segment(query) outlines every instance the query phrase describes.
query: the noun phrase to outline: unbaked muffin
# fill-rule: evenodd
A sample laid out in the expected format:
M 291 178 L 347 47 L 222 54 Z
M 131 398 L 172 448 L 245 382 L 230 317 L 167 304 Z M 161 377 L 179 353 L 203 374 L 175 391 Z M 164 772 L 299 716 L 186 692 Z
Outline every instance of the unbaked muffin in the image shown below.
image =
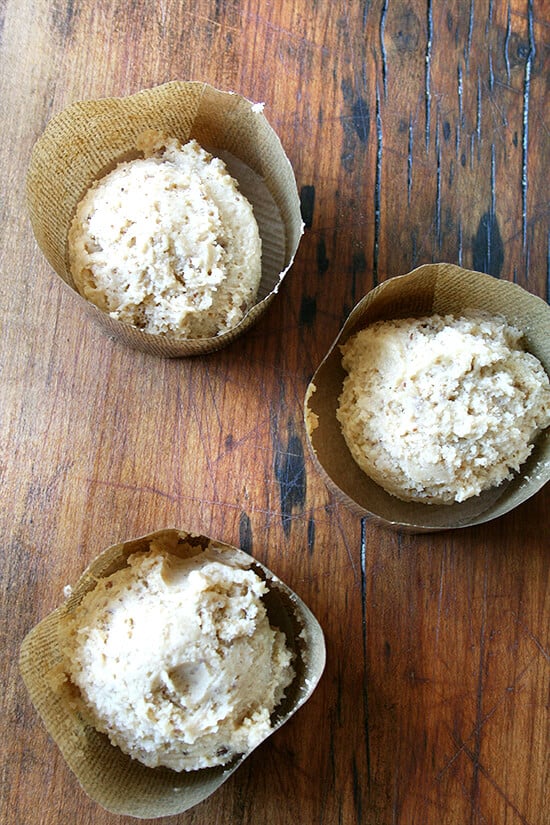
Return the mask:
M 194 139 L 183 145 L 174 139 L 165 139 L 156 132 L 146 132 L 141 138 L 137 147 L 145 157 L 121 163 L 111 172 L 94 183 L 79 204 L 69 232 L 69 258 L 72 276 L 79 292 L 110 316 L 147 332 L 181 339 L 215 337 L 237 326 L 255 301 L 261 276 L 261 240 L 251 204 L 242 194 L 221 160 L 208 154 Z
M 250 751 L 272 731 L 271 716 L 295 676 L 284 632 L 270 625 L 263 599 L 268 589 L 257 573 L 213 546 L 196 556 L 182 560 L 153 542 L 149 552 L 136 552 L 128 558 L 128 566 L 100 580 L 60 626 L 60 641 L 68 680 L 78 688 L 82 711 L 93 725 L 125 753 L 149 767 L 165 766 L 179 772 L 227 764 L 236 756 Z
M 434 315 L 427 317 L 378 321 L 358 332 L 342 346 L 342 365 L 347 372 L 336 414 L 349 450 L 360 468 L 389 493 L 405 501 L 449 504 L 465 500 L 510 478 L 528 458 L 538 433 L 550 424 L 550 381 L 541 363 L 521 346 L 522 333 L 502 318 L 480 314 L 460 317 Z

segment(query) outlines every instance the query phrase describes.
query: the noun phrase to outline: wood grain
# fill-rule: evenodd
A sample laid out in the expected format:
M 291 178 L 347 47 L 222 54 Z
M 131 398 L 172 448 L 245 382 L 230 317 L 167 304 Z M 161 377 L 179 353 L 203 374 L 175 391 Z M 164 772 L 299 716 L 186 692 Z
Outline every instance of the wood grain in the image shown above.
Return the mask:
M 165 526 L 189 527 L 247 549 L 291 585 L 314 611 L 326 632 L 328 658 L 325 676 L 310 702 L 211 798 L 172 823 L 352 825 L 545 825 L 549 815 L 550 616 L 547 489 L 501 520 L 468 530 L 424 536 L 403 535 L 355 518 L 330 497 L 306 454 L 302 416 L 304 388 L 352 306 L 373 285 L 425 262 L 448 260 L 516 283 L 549 300 L 548 126 L 548 9 L 533 0 L 328 2 L 213 0 L 111 3 L 106 0 L 5 0 L 0 6 L 2 212 L 1 475 L 3 710 L 1 821 L 17 825 L 71 823 L 105 825 L 116 820 L 85 797 L 31 706 L 16 668 L 19 645 L 26 632 L 63 599 L 63 590 L 106 545 Z M 34 242 L 24 207 L 24 179 L 32 145 L 51 116 L 76 99 L 128 93 L 175 78 L 203 80 L 265 103 L 265 114 L 279 134 L 295 171 L 307 228 L 296 261 L 264 321 L 228 349 L 203 358 L 167 361 L 129 350 L 92 323 L 45 263 Z

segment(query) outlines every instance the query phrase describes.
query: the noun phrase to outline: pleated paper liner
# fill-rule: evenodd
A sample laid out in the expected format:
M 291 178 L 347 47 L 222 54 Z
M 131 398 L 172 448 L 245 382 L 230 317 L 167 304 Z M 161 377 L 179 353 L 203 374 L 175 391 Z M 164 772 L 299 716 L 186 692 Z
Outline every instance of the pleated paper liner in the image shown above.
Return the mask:
M 203 552 L 211 543 L 252 569 L 265 581 L 269 592 L 263 597 L 270 623 L 284 631 L 288 645 L 295 655 L 293 663 L 296 675 L 282 702 L 275 710 L 272 718 L 273 732 L 283 725 L 311 696 L 322 674 L 325 663 L 325 644 L 322 630 L 312 613 L 296 594 L 265 567 L 238 548 L 178 529 L 165 529 L 109 548 L 99 555 L 84 572 L 65 603 L 29 632 L 21 646 L 20 669 L 32 701 L 46 726 L 81 785 L 90 797 L 111 812 L 142 818 L 155 818 L 184 812 L 213 794 L 240 766 L 250 753 L 243 754 L 228 765 L 179 773 L 166 768 L 149 768 L 132 759 L 110 743 L 107 737 L 94 729 L 79 711 L 69 684 L 63 677 L 63 657 L 58 632 L 65 618 L 81 601 L 85 593 L 94 588 L 96 581 L 125 566 L 127 557 L 134 552 L 149 550 L 151 542 L 160 543 L 169 552 L 184 558 Z
M 461 503 L 441 505 L 402 501 L 386 492 L 359 468 L 348 449 L 336 416 L 338 401 L 346 373 L 342 367 L 340 345 L 360 329 L 375 321 L 435 314 L 460 314 L 467 311 L 481 311 L 501 316 L 524 332 L 526 349 L 535 355 L 550 375 L 550 307 L 542 300 L 516 285 L 485 274 L 467 270 L 454 265 L 441 263 L 421 266 L 408 274 L 391 278 L 372 290 L 356 305 L 329 351 L 315 373 L 306 393 L 304 410 L 309 449 L 315 464 L 329 489 L 357 515 L 372 517 L 382 524 L 412 532 L 432 531 L 465 527 L 485 522 L 505 514 L 535 494 L 550 479 L 550 434 L 548 430 L 540 436 L 530 457 L 513 479 Z
M 126 97 L 86 100 L 69 106 L 51 120 L 33 150 L 27 176 L 27 199 L 31 222 L 38 245 L 57 274 L 72 289 L 89 313 L 113 335 L 132 347 L 163 356 L 174 357 L 211 352 L 226 346 L 254 324 L 266 310 L 293 262 L 303 231 L 299 200 L 294 173 L 278 137 L 262 112 L 262 107 L 235 93 L 223 92 L 201 82 L 173 81 Z M 183 340 L 144 332 L 127 323 L 116 320 L 79 295 L 72 278 L 68 261 L 67 236 L 77 205 L 92 183 L 115 167 L 118 162 L 138 157 L 135 140 L 148 128 L 178 139 L 183 143 L 193 138 L 204 148 L 223 159 L 253 207 L 262 240 L 262 274 L 257 300 L 241 322 L 231 330 L 212 338 Z

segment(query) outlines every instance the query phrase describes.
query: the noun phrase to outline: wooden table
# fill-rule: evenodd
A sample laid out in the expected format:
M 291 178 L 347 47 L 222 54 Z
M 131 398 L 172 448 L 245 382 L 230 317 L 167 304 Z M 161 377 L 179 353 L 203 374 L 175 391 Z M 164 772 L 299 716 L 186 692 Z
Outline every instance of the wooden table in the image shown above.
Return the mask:
M 7 0 L 1 4 L 2 206 L 1 462 L 3 719 L 1 821 L 13 825 L 131 822 L 104 812 L 82 792 L 32 707 L 17 670 L 19 644 L 30 628 L 63 600 L 63 590 L 106 545 L 165 526 L 187 527 L 245 548 L 289 583 L 315 612 L 326 633 L 328 659 L 325 674 L 311 701 L 210 799 L 172 822 L 279 825 L 543 825 L 550 821 L 549 778 L 550 602 L 547 530 L 548 489 L 502 519 L 463 531 L 414 536 L 393 532 L 353 516 L 330 496 L 307 455 L 302 418 L 304 388 L 353 304 L 375 284 L 427 261 L 447 260 L 512 281 L 547 300 L 549 243 L 548 184 L 548 9 L 541 0 L 471 0 L 391 2 L 208 0 L 122 3 Z M 294 265 L 263 323 L 225 350 L 199 359 L 163 360 L 128 349 L 92 322 L 52 272 L 36 246 L 25 211 L 24 180 L 31 148 L 49 118 L 76 99 L 124 94 L 173 79 L 201 79 L 261 102 L 294 167 L 307 228 Z

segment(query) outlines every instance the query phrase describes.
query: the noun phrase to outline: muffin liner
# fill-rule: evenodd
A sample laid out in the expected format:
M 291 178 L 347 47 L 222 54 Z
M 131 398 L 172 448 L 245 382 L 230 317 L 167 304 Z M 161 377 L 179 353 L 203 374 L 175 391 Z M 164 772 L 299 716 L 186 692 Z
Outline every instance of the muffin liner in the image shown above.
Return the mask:
M 348 449 L 336 416 L 338 401 L 346 373 L 342 366 L 340 346 L 357 331 L 376 321 L 436 314 L 459 314 L 470 311 L 480 311 L 501 316 L 524 332 L 526 349 L 535 355 L 550 375 L 550 307 L 542 300 L 516 285 L 485 274 L 464 269 L 454 265 L 441 263 L 424 265 L 407 274 L 389 279 L 371 291 L 356 305 L 307 388 L 304 410 L 308 444 L 313 460 L 329 489 L 356 514 L 371 517 L 386 525 L 412 532 L 423 532 L 464 527 L 485 522 L 504 514 L 534 495 L 550 479 L 550 433 L 548 429 L 540 435 L 529 458 L 511 480 L 460 503 L 441 505 L 402 501 L 386 492 L 359 468 Z
M 294 259 L 303 231 L 299 199 L 293 171 L 279 139 L 263 114 L 261 104 L 255 104 L 235 93 L 220 91 L 202 82 L 172 81 L 125 97 L 82 101 L 69 106 L 52 119 L 34 146 L 27 175 L 27 200 L 31 223 L 38 244 L 53 269 L 76 294 L 89 313 L 117 337 L 133 347 L 159 355 L 174 357 L 210 352 L 226 346 L 257 321 L 271 302 Z M 71 222 L 78 204 L 92 183 L 112 170 L 117 163 L 139 157 L 135 140 L 150 128 L 184 143 L 193 138 L 204 148 L 222 159 L 252 205 L 262 240 L 262 274 L 256 302 L 237 326 L 225 333 L 209 338 L 178 339 L 172 336 L 147 333 L 112 317 L 78 294 L 70 271 L 67 238 Z
M 111 744 L 106 735 L 97 732 L 80 713 L 74 698 L 74 689 L 64 676 L 59 630 L 66 616 L 74 610 L 86 593 L 94 588 L 97 581 L 124 567 L 128 556 L 139 551 L 148 551 L 152 542 L 161 543 L 167 551 L 185 559 L 203 552 L 212 544 L 252 569 L 265 581 L 268 592 L 263 598 L 270 622 L 283 632 L 295 657 L 293 663 L 296 675 L 283 700 L 272 715 L 272 733 L 283 725 L 311 696 L 322 674 L 325 663 L 325 643 L 321 627 L 311 612 L 293 591 L 265 567 L 243 551 L 208 537 L 170 528 L 110 547 L 100 554 L 85 571 L 64 603 L 28 633 L 22 644 L 20 656 L 21 673 L 33 703 L 51 735 L 83 788 L 90 797 L 111 812 L 141 818 L 154 818 L 182 813 L 207 798 L 232 775 L 252 751 L 237 757 L 228 765 L 179 773 L 167 768 L 149 768 L 128 756 Z

